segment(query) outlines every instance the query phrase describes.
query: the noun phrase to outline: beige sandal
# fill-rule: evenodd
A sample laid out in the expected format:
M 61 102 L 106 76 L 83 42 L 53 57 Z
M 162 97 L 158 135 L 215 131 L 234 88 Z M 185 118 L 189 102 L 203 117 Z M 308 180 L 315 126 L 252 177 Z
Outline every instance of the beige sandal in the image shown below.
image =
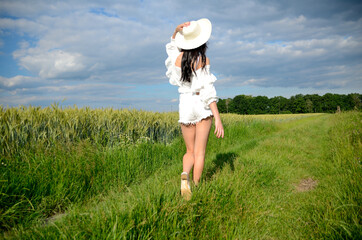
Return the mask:
M 181 196 L 186 200 L 190 200 L 192 195 L 192 194 L 189 182 L 189 176 L 187 172 L 183 172 L 181 175 Z

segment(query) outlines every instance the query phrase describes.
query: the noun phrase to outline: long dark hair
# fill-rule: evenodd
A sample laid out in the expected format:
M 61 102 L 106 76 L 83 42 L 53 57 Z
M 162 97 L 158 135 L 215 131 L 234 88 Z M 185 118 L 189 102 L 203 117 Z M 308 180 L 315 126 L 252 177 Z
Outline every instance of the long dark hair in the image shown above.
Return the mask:
M 183 54 L 181 62 L 181 81 L 186 82 L 191 82 L 191 79 L 192 73 L 196 73 L 197 66 L 196 65 L 198 57 L 200 57 L 202 69 L 204 69 L 206 65 L 206 57 L 207 43 L 204 43 L 204 44 L 197 48 L 189 50 L 186 50 L 182 49 Z

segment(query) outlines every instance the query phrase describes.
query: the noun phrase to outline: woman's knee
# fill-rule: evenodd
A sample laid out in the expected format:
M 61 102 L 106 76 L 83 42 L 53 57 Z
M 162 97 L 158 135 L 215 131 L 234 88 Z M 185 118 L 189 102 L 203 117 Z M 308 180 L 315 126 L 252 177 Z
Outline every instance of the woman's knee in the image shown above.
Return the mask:
M 205 151 L 201 150 L 199 151 L 195 151 L 194 154 L 195 159 L 199 160 L 203 160 L 205 157 Z

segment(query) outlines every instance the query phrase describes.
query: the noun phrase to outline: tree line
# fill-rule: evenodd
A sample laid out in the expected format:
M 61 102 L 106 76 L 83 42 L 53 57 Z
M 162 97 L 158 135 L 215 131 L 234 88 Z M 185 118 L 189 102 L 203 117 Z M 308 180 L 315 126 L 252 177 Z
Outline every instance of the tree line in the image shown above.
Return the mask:
M 298 94 L 289 98 L 278 96 L 271 98 L 264 96 L 258 96 L 254 97 L 250 95 L 238 95 L 233 98 L 223 99 L 219 99 L 217 105 L 220 113 L 254 114 L 275 114 L 298 113 L 332 113 L 338 111 L 344 111 L 356 109 L 360 109 L 361 107 L 362 95 L 358 93 L 352 93 L 347 95 L 327 93 L 322 96 L 315 94 L 306 94 L 308 95 Z

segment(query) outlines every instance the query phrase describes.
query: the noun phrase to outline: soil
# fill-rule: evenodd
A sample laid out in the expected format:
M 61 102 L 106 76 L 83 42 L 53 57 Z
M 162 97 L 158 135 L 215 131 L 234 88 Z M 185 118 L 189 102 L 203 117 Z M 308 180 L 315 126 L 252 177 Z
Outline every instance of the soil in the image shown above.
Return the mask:
M 56 214 L 51 216 L 46 219 L 45 220 L 44 225 L 48 225 L 58 220 L 66 215 L 66 213 L 58 213 Z
M 311 179 L 313 178 L 308 178 L 306 179 L 302 179 L 297 186 L 296 184 L 295 186 L 297 191 L 300 192 L 304 192 L 309 191 L 313 189 L 318 185 L 318 181 L 316 180 Z

